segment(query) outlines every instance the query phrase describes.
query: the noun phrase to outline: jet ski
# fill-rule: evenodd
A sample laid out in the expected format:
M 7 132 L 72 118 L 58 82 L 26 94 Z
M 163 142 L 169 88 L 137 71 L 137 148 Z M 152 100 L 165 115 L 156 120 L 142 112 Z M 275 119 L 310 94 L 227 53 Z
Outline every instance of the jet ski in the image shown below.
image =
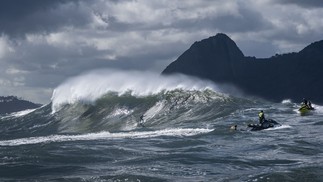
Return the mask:
M 282 126 L 279 123 L 274 120 L 270 119 L 267 120 L 267 118 L 263 123 L 259 124 L 248 124 L 248 128 L 249 127 L 252 129 L 249 131 L 257 131 L 266 129 L 275 127 L 280 126 Z
M 309 113 L 310 111 L 315 110 L 313 107 L 303 106 L 297 110 L 299 111 L 301 115 L 305 115 Z

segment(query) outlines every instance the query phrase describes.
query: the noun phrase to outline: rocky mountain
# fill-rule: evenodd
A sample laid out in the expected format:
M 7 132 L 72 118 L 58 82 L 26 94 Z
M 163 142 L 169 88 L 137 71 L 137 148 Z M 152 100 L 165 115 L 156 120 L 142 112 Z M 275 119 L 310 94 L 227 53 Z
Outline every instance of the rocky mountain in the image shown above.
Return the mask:
M 32 102 L 17 98 L 16 96 L 0 96 L 0 114 L 4 114 L 9 113 L 16 112 L 28 109 L 32 109 L 42 106 L 39 104 L 32 103 Z
M 162 74 L 169 74 L 180 73 L 211 80 L 217 83 L 228 83 L 236 86 L 248 94 L 279 102 L 285 99 L 290 99 L 301 102 L 302 98 L 307 98 L 311 100 L 315 103 L 323 103 L 323 49 L 323 41 L 314 42 L 299 52 L 272 56 L 273 57 L 260 59 L 253 57 L 246 57 L 234 42 L 226 34 L 218 34 L 215 36 L 196 42 L 176 60 L 166 67 Z

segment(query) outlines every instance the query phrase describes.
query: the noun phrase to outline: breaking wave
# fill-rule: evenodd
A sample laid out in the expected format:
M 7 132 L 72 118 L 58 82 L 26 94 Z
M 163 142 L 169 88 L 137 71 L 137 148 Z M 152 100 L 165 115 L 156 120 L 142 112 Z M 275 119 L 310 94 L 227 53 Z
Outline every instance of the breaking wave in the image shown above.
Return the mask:
M 125 72 L 113 70 L 97 70 L 69 79 L 54 90 L 52 97 L 52 110 L 55 112 L 60 109 L 62 105 L 75 103 L 80 101 L 84 103 L 92 103 L 97 99 L 109 92 L 115 92 L 119 95 L 127 93 L 131 93 L 131 95 L 140 96 L 144 96 L 151 95 L 166 91 L 178 89 L 189 90 L 206 90 L 204 89 L 218 90 L 218 88 L 211 82 L 195 78 L 182 75 L 170 76 L 164 76 L 149 72 L 129 71 Z

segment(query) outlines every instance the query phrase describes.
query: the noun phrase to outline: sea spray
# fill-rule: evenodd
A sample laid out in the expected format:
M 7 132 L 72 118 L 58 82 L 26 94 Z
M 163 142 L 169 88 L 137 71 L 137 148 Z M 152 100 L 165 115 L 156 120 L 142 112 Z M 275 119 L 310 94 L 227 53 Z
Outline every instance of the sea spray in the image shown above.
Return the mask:
M 167 76 L 163 76 L 156 73 L 149 72 L 127 71 L 128 72 L 113 70 L 96 70 L 71 78 L 67 80 L 55 89 L 52 96 L 52 109 L 53 113 L 60 109 L 61 105 L 66 104 L 71 104 L 76 102 L 91 103 L 103 95 L 109 92 L 116 92 L 121 95 L 129 91 L 132 95 L 139 96 L 144 96 L 152 94 L 156 94 L 164 90 L 172 90 L 176 89 L 191 90 L 206 90 L 204 89 L 218 90 L 215 84 L 208 81 L 182 75 Z

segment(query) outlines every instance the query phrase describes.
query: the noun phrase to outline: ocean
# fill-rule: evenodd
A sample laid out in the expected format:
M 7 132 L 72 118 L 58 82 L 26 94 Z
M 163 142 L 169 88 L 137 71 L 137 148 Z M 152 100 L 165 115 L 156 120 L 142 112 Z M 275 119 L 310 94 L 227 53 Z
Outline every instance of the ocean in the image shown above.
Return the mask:
M 323 106 L 316 105 L 314 98 L 312 102 L 315 110 L 303 116 L 298 111 L 300 103 L 286 99 L 279 103 L 275 103 L 237 93 L 233 94 L 213 83 L 181 75 L 173 76 L 162 76 L 151 73 L 100 70 L 91 72 L 69 79 L 57 87 L 53 93 L 51 102 L 39 108 L 0 116 L 0 181 L 125 181 L 143 182 L 176 181 L 259 181 L 323 181 Z M 250 131 L 247 125 L 251 123 L 258 123 L 258 114 L 260 110 L 264 110 L 266 118 L 276 120 L 280 125 L 260 131 Z M 237 125 L 237 130 L 229 129 L 233 125 Z

